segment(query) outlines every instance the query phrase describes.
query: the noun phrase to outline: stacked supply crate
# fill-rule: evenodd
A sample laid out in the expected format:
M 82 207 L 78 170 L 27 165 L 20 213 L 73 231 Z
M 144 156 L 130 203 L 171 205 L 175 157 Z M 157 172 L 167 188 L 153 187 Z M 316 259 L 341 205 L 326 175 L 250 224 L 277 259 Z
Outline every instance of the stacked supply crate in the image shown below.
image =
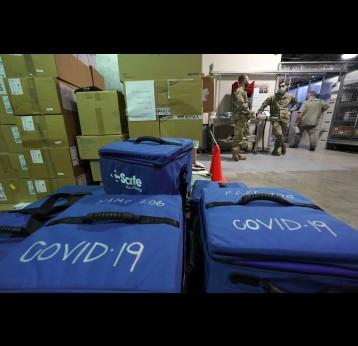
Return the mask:
M 12 180 L 0 176 L 3 181 L 2 188 L 5 192 L 8 203 L 30 202 L 36 200 L 65 185 L 81 185 L 86 184 L 86 177 L 78 159 L 76 143 L 76 135 L 80 134 L 79 130 L 77 108 L 74 91 L 79 87 L 89 86 L 93 85 L 90 68 L 71 54 L 4 54 L 0 56 L 4 75 L 3 82 L 8 98 L 3 100 L 5 112 L 10 114 L 10 105 L 13 112 L 12 124 L 2 124 L 2 131 L 6 133 L 6 139 L 13 137 L 15 144 L 0 147 L 1 154 L 10 153 L 10 159 L 15 163 L 19 165 L 11 170 L 17 170 L 17 175 L 10 174 Z M 17 161 L 12 157 L 11 152 L 18 155 Z
M 117 141 L 127 140 L 128 136 L 128 126 L 125 111 L 125 107 L 124 96 L 120 93 L 116 91 L 88 91 L 86 92 L 77 92 L 76 95 L 82 136 L 77 136 L 80 158 L 82 160 L 89 160 L 92 174 L 92 178 L 94 182 L 102 181 L 100 173 L 99 162 L 98 149 L 104 145 Z

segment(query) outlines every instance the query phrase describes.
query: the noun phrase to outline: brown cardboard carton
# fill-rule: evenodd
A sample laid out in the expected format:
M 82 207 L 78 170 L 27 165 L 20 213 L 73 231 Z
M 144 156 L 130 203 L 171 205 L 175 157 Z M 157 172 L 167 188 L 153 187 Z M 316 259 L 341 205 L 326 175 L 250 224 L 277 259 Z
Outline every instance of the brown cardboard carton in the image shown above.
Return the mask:
M 80 133 L 80 129 L 76 127 L 75 119 L 73 115 L 68 115 L 57 114 L 55 115 L 45 115 L 23 116 L 17 116 L 16 121 L 23 144 L 24 148 L 58 147 L 74 146 L 76 143 L 76 135 Z
M 156 108 L 168 110 L 168 115 L 202 115 L 202 79 L 201 79 L 182 80 L 184 79 L 170 80 L 159 80 L 155 81 L 155 86 Z
M 5 79 L 5 85 L 9 91 L 8 95 L 13 111 L 15 115 L 53 114 L 70 114 L 77 111 L 77 106 L 74 91 L 76 87 L 70 84 L 55 78 L 49 77 L 39 78 L 23 78 Z
M 103 136 L 97 135 L 99 136 L 77 136 L 77 140 L 79 155 L 81 160 L 98 160 L 99 158 L 98 152 L 99 148 L 107 144 L 112 143 L 116 141 L 123 141 L 128 139 L 128 135 L 107 135 Z
M 168 79 L 183 78 L 201 78 L 202 64 L 202 54 L 118 54 L 118 64 L 120 75 L 120 80 L 125 81 Z
M 99 160 L 92 160 L 91 159 L 90 164 L 92 175 L 92 177 L 93 181 L 97 182 L 101 182 L 102 180 L 100 168 Z
M 160 119 L 160 133 L 161 137 L 178 138 L 185 138 L 190 139 L 198 143 L 194 143 L 194 147 L 198 147 L 202 146 L 202 137 L 203 129 L 202 116 L 197 119 L 186 119 L 182 117 L 177 116 L 169 117 L 168 116 Z
M 15 125 L 0 125 L 0 152 L 10 152 L 15 153 L 22 152 L 23 148 L 22 142 L 19 131 L 18 127 Z
M 2 54 L 1 57 L 3 62 L 5 73 L 7 78 L 45 77 L 57 77 L 65 81 L 78 87 L 83 87 L 92 85 L 92 79 L 89 67 L 71 54 Z
M 72 178 L 84 174 L 81 165 L 80 167 L 77 151 L 77 149 L 74 145 L 73 147 L 53 148 L 25 149 L 23 151 L 26 161 L 31 178 Z
M 127 118 L 125 112 L 125 104 L 123 95 L 116 91 L 98 91 L 96 92 L 80 92 L 76 93 L 77 103 L 82 135 L 103 135 L 128 134 L 128 129 Z
M 0 179 L 15 179 L 30 178 L 29 174 L 28 169 L 24 155 L 21 153 L 0 153 Z
M 3 77 L 0 77 L 0 124 L 14 124 L 16 123 L 15 119 L 8 96 L 6 86 Z
M 91 73 L 92 77 L 92 85 L 97 87 L 103 90 L 105 90 L 105 84 L 104 77 L 92 66 L 90 66 Z
M 14 208 L 17 204 L 18 203 L 10 204 L 2 204 L 1 200 L 0 202 L 0 211 L 9 211 L 14 210 Z
M 204 76 L 206 77 L 202 77 L 203 83 L 202 97 L 203 105 L 203 111 L 204 113 L 213 112 L 214 110 L 214 78 L 209 76 Z
M 0 180 L 0 204 L 7 203 L 5 204 L 12 203 L 29 202 L 33 202 L 37 200 L 37 197 L 33 182 L 27 179 L 10 179 L 6 180 Z
M 130 138 L 142 136 L 151 136 L 160 137 L 160 134 L 159 119 L 155 121 L 132 121 L 128 122 L 129 130 L 129 136 Z

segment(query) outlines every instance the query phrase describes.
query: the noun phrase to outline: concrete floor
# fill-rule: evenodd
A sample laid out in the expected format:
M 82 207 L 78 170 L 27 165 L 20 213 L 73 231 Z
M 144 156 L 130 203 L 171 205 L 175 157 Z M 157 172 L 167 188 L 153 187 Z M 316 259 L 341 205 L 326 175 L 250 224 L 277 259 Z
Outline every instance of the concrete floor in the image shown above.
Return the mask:
M 268 151 L 255 154 L 251 152 L 242 153 L 248 159 L 236 162 L 232 160 L 231 152 L 221 152 L 222 173 L 229 182 L 242 182 L 251 187 L 276 187 L 287 188 L 297 191 L 311 200 L 328 213 L 358 230 L 358 154 L 346 152 L 321 149 L 312 152 L 305 148 L 287 148 L 286 156 L 274 157 Z M 205 154 L 197 154 L 196 160 L 204 165 L 209 172 L 212 155 L 205 152 Z

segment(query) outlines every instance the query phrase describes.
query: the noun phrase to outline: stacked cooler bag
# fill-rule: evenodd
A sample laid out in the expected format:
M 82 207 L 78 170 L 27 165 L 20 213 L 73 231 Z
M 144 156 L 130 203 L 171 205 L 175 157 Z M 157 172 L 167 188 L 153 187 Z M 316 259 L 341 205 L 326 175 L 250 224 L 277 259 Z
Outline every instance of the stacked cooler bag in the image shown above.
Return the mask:
M 241 188 L 237 189 L 227 188 L 215 189 L 207 187 L 202 189 L 199 209 L 200 227 L 200 238 L 204 255 L 204 292 L 232 293 L 237 292 L 249 293 L 278 292 L 311 293 L 316 292 L 345 292 L 358 291 L 358 231 L 326 213 L 308 199 L 292 190 L 276 188 Z
M 27 212 L 10 213 L 6 214 L 7 219 L 0 219 L 0 225 L 4 225 L 4 234 L 12 234 L 10 247 L 4 243 L 0 264 L 0 291 L 11 292 L 181 292 L 183 286 L 185 231 L 185 222 L 183 208 L 186 196 L 190 188 L 192 151 L 193 145 L 192 140 L 171 138 L 140 137 L 123 142 L 116 142 L 100 148 L 100 162 L 105 192 L 96 193 L 82 193 L 81 197 L 66 196 L 58 191 L 54 195 L 60 196 L 46 198 L 44 204 L 40 201 L 35 205 L 30 205 Z M 10 229 L 11 224 L 18 226 L 18 230 Z

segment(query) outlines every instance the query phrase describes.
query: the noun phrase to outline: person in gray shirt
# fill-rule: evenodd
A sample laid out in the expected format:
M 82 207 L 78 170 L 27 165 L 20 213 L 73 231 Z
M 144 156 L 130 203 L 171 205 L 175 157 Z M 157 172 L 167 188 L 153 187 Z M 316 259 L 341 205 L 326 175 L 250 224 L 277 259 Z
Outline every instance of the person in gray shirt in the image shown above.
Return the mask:
M 299 133 L 296 133 L 295 138 L 294 144 L 289 146 L 292 148 L 298 148 L 303 132 L 306 130 L 309 136 L 310 146 L 309 150 L 314 151 L 316 147 L 316 142 L 315 129 L 317 125 L 322 112 L 323 111 L 329 108 L 329 104 L 321 100 L 316 98 L 316 91 L 309 91 L 307 97 L 307 101 L 304 102 L 301 107 L 298 111 L 298 115 L 295 122 L 294 126 L 298 126 L 299 130 Z

